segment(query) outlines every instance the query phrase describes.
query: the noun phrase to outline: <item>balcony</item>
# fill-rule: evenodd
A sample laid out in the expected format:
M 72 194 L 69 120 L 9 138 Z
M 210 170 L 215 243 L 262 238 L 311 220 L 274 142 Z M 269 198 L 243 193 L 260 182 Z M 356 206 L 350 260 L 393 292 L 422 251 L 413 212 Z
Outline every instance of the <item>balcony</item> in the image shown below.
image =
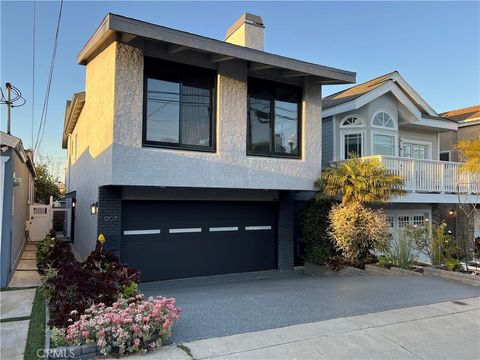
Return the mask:
M 435 160 L 426 160 L 389 156 L 378 155 L 362 158 L 377 158 L 380 162 L 382 166 L 388 169 L 396 175 L 401 176 L 404 180 L 404 189 L 411 193 L 406 196 L 402 202 L 415 201 L 430 200 L 433 202 L 460 202 L 479 203 L 480 199 L 480 174 L 475 174 L 461 171 L 460 169 L 463 164 L 458 162 L 447 162 Z M 422 196 L 426 194 L 437 194 L 437 196 Z

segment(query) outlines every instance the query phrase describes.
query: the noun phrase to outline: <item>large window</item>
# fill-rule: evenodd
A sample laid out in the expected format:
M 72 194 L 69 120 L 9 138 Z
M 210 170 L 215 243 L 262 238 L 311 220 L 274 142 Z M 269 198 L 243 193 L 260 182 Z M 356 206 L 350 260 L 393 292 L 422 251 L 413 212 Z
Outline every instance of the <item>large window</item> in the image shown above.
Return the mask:
M 395 136 L 389 135 L 377 134 L 373 134 L 373 155 L 384 155 L 395 156 Z
M 429 145 L 424 144 L 410 143 L 406 143 L 406 141 L 403 145 L 403 156 L 408 158 L 421 159 L 428 159 L 429 157 Z
M 143 141 L 146 145 L 199 150 L 214 150 L 214 113 L 213 109 L 214 95 L 215 71 L 149 58 L 145 58 L 145 82 L 146 86 L 144 110 L 144 132 Z
M 356 115 L 349 115 L 343 119 L 340 123 L 341 135 L 341 159 L 347 159 L 356 156 L 361 157 L 363 154 L 363 149 L 364 135 L 365 131 L 357 128 L 365 128 L 365 123 L 362 118 Z
M 300 111 L 301 89 L 297 87 L 250 78 L 249 77 L 248 94 L 248 127 L 247 154 L 291 157 L 300 158 Z
M 362 148 L 363 138 L 362 133 L 353 133 L 349 134 L 344 134 L 344 158 L 346 159 L 350 158 L 354 156 L 362 156 Z

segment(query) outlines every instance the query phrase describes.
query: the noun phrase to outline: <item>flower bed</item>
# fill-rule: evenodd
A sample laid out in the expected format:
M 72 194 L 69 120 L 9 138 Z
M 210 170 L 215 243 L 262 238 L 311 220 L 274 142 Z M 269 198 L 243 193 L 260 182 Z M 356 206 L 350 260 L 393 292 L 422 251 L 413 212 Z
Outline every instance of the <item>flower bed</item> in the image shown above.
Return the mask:
M 47 301 L 49 313 L 50 341 L 46 348 L 57 348 L 57 354 L 74 351 L 83 355 L 83 348 L 91 355 L 95 353 L 122 355 L 133 352 L 149 350 L 161 345 L 170 336 L 173 323 L 178 317 L 180 310 L 175 304 L 175 299 L 159 297 L 146 299 L 138 290 L 140 279 L 140 273 L 124 264 L 120 263 L 117 257 L 111 252 L 102 250 L 103 242 L 99 242 L 96 250 L 92 252 L 85 262 L 79 263 L 71 254 L 69 245 L 47 237 L 38 248 L 37 260 L 41 267 L 42 281 L 41 290 Z
M 134 298 L 119 300 L 108 307 L 101 303 L 87 309 L 80 319 L 68 327 L 66 333 L 66 339 L 72 343 L 79 345 L 88 344 L 96 344 L 101 354 L 109 354 L 122 355 L 129 353 L 150 350 L 160 345 L 170 336 L 173 323 L 178 317 L 180 310 L 175 303 L 175 299 L 160 297 L 144 299 L 144 295 L 138 295 Z

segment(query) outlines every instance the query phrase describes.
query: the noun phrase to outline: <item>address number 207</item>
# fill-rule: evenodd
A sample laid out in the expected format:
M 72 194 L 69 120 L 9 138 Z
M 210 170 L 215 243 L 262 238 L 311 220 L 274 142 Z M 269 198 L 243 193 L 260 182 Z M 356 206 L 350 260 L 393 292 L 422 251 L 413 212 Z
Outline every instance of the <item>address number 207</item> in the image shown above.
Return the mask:
M 118 216 L 104 216 L 104 221 L 107 222 L 116 222 L 118 218 Z

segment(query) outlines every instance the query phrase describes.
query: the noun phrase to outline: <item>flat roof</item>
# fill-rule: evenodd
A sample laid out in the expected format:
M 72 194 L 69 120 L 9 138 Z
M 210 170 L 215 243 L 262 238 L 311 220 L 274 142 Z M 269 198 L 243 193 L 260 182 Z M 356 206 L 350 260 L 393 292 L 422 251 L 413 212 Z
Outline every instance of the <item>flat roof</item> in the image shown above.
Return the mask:
M 288 71 L 288 77 L 301 76 L 314 76 L 321 84 L 348 84 L 356 82 L 356 73 L 331 67 L 320 65 L 241 46 L 214 39 L 130 18 L 115 14 L 108 13 L 78 55 L 77 60 L 79 64 L 85 65 L 98 49 L 116 33 L 121 33 L 162 42 L 187 49 L 221 56 L 226 59 L 237 59 L 249 62 L 250 69 L 275 68 Z

